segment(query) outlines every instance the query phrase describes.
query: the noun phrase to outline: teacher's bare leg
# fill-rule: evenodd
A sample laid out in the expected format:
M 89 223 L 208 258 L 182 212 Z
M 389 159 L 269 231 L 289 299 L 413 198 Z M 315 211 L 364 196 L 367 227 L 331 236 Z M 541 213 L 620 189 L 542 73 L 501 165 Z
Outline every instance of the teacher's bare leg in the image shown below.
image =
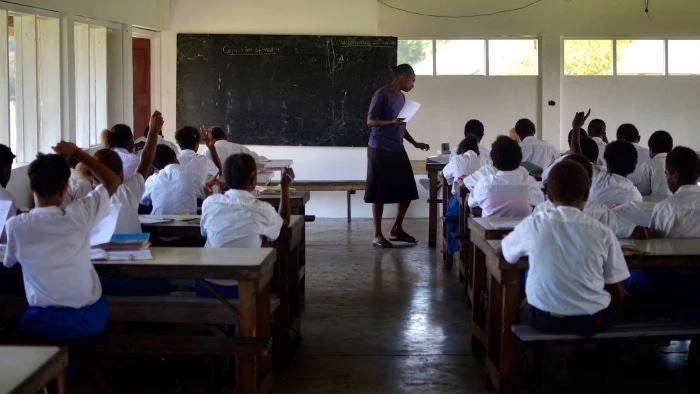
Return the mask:
M 418 242 L 414 238 L 405 232 L 403 228 L 403 222 L 406 214 L 411 202 L 410 200 L 406 201 L 399 202 L 397 217 L 390 233 L 392 240 L 395 240 L 412 243 Z
M 383 235 L 382 230 L 382 220 L 384 207 L 384 203 L 373 203 L 372 207 L 373 215 L 373 219 L 375 231 L 374 236 L 374 243 L 379 242 L 386 241 Z

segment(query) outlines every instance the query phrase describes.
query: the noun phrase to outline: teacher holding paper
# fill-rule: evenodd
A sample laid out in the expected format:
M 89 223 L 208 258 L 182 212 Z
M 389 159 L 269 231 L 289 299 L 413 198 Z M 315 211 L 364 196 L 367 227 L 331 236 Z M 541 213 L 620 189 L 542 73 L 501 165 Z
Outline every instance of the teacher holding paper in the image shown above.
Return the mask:
M 418 193 L 411 165 L 403 144 L 404 138 L 417 149 L 430 150 L 429 145 L 417 142 L 413 139 L 406 128 L 406 123 L 398 116 L 407 101 L 403 93 L 411 91 L 415 83 L 415 72 L 410 65 L 403 64 L 392 67 L 394 77 L 390 84 L 377 90 L 373 95 L 368 113 L 367 124 L 371 129 L 368 151 L 367 187 L 364 202 L 373 204 L 373 215 L 375 231 L 373 245 L 382 248 L 392 248 L 392 243 L 382 234 L 382 220 L 384 204 L 399 203 L 396 220 L 390 232 L 390 240 L 411 243 L 417 243 L 416 239 L 405 232 L 402 226 L 405 215 L 412 200 L 418 199 Z

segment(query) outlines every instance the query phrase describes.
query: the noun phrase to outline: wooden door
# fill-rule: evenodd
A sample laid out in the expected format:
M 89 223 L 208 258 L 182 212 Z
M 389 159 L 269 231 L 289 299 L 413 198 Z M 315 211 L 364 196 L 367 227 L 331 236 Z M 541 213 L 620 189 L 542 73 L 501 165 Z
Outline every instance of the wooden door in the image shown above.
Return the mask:
M 133 131 L 135 139 L 142 136 L 145 129 L 148 125 L 151 108 L 151 43 L 150 39 L 140 38 L 132 38 L 133 56 L 133 115 L 134 123 Z

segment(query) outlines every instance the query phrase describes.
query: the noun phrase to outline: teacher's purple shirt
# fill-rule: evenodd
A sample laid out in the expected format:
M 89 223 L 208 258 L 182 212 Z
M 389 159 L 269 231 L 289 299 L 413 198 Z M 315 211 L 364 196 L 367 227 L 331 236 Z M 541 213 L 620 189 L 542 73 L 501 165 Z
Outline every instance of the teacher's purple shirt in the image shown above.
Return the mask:
M 369 118 L 377 120 L 395 120 L 405 104 L 405 95 L 401 92 L 396 93 L 387 86 L 377 90 L 374 94 L 371 101 L 368 113 Z M 371 127 L 369 143 L 369 147 L 391 151 L 404 151 L 403 141 L 406 128 L 405 124 L 387 126 Z

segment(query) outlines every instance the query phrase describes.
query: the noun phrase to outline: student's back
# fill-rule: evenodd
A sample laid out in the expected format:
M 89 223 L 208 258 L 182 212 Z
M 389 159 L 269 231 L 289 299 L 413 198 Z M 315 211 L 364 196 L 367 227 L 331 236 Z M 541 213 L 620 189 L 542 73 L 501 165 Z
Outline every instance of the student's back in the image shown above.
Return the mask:
M 477 171 L 482 167 L 482 162 L 477 137 L 470 135 L 462 141 L 461 141 L 456 153 L 450 157 L 448 164 L 442 170 L 443 176 L 453 184 L 452 193 L 456 195 L 456 180 L 463 179 Z
M 607 164 L 607 170 L 599 172 L 594 176 L 588 201 L 602 204 L 612 208 L 629 202 L 642 201 L 642 197 L 639 191 L 627 177 L 634 170 L 636 162 L 637 152 L 631 143 L 624 141 L 614 141 L 606 146 L 604 157 Z
M 123 173 L 125 178 L 129 178 L 135 173 L 139 163 L 139 156 L 134 153 L 134 140 L 132 131 L 130 127 L 124 124 L 117 124 L 108 130 L 104 130 L 102 135 L 103 145 L 107 148 L 111 149 L 118 155 L 122 162 Z
M 617 131 L 617 141 L 626 141 L 632 144 L 637 152 L 637 161 L 634 170 L 627 177 L 635 183 L 635 184 L 639 182 L 641 168 L 645 163 L 649 162 L 651 158 L 649 149 L 640 145 L 641 137 L 638 130 L 634 125 L 628 123 L 620 125 Z
M 536 130 L 534 124 L 528 119 L 521 119 L 516 123 L 515 130 L 521 141 L 520 146 L 522 153 L 522 162 L 530 162 L 544 169 L 548 167 L 556 160 L 560 157 L 559 151 L 555 147 L 548 143 L 535 137 Z
M 201 138 L 198 130 L 188 126 L 176 131 L 176 139 L 181 151 L 177 158 L 183 170 L 199 176 L 201 184 L 205 182 L 211 177 L 217 174 L 219 170 L 213 161 L 197 152 Z
M 204 197 L 203 188 L 199 181 L 199 177 L 189 172 L 183 171 L 176 158 L 176 153 L 169 147 L 165 145 L 158 145 L 155 156 L 154 165 L 158 172 L 150 176 L 146 181 L 144 194 L 142 200 L 151 203 L 153 208 L 151 213 L 155 215 L 181 215 L 197 213 L 197 200 Z
M 666 170 L 666 159 L 668 154 L 673 148 L 673 138 L 667 131 L 656 131 L 650 137 L 648 143 L 650 150 L 651 159 L 645 163 L 642 164 L 633 182 L 643 196 L 651 196 L 658 199 L 667 197 L 672 194 L 668 186 L 665 172 Z
M 226 134 L 220 127 L 213 127 L 211 130 L 212 136 L 216 141 L 214 145 L 219 156 L 219 160 L 223 163 L 229 157 L 235 154 L 248 154 L 254 158 L 257 164 L 262 162 L 261 157 L 243 145 L 228 141 Z M 213 162 L 211 152 L 208 147 L 203 154 L 205 157 Z

